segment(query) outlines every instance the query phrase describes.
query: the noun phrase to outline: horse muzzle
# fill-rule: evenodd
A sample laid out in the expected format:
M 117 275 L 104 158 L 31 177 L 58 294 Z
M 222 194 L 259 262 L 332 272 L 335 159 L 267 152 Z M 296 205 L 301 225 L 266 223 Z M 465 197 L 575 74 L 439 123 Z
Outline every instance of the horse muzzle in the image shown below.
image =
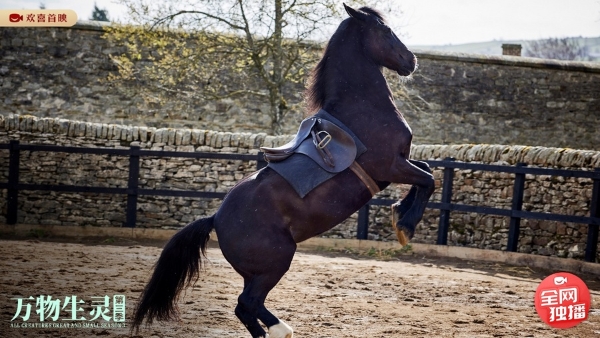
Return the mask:
M 413 55 L 412 59 L 409 61 L 402 57 L 401 58 L 402 64 L 401 68 L 397 70 L 397 73 L 401 76 L 409 76 L 413 73 L 415 72 L 418 67 L 418 62 L 416 56 Z

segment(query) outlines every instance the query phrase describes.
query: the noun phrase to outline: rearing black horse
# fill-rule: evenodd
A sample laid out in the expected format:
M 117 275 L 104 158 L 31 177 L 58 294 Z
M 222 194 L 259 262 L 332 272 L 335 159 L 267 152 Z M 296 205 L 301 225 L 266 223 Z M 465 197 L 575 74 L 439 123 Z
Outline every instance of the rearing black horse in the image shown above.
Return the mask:
M 244 279 L 244 288 L 234 312 L 253 337 L 266 337 L 266 333 L 259 321 L 267 327 L 270 338 L 292 338 L 293 330 L 269 311 L 264 304 L 267 295 L 288 270 L 296 249 L 296 244 L 326 231 L 344 220 L 370 200 L 373 194 L 353 170 L 346 169 L 301 198 L 279 174 L 267 167 L 244 179 L 229 192 L 216 214 L 193 222 L 182 229 L 167 243 L 157 263 L 153 274 L 136 308 L 132 327 L 138 330 L 145 317 L 148 324 L 155 320 L 165 320 L 177 317 L 176 301 L 181 290 L 197 278 L 211 230 L 216 230 L 220 247 L 225 258 Z M 434 190 L 434 180 L 427 164 L 409 159 L 412 131 L 396 107 L 390 90 L 382 73 L 382 67 L 388 68 L 403 76 L 408 76 L 416 69 L 417 60 L 386 24 L 381 14 L 367 6 L 356 10 L 344 5 L 350 17 L 343 21 L 330 40 L 322 58 L 313 72 L 307 95 L 311 111 L 324 109 L 344 124 L 361 140 L 368 150 L 355 160 L 381 190 L 391 183 L 411 184 L 412 188 L 402 201 L 392 206 L 398 238 L 403 244 L 413 236 L 416 225 L 421 219 L 427 202 Z

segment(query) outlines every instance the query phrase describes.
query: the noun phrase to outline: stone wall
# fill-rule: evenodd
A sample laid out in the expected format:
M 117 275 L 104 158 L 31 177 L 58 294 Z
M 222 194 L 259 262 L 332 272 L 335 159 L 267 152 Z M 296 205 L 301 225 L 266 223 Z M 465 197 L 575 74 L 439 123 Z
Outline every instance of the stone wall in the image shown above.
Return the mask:
M 414 75 L 414 81 L 408 85 L 412 95 L 421 99 L 422 111 L 402 110 L 415 133 L 415 142 L 431 144 L 457 144 L 464 143 L 525 145 L 600 150 L 600 135 L 597 131 L 600 119 L 600 63 L 564 62 L 512 56 L 481 56 L 461 54 L 449 54 L 417 53 L 420 57 L 420 71 Z
M 600 63 L 564 62 L 508 56 L 486 56 L 417 51 L 420 65 L 412 80 L 400 85 L 391 77 L 392 86 L 409 92 L 413 105 L 398 97 L 397 102 L 415 132 L 414 142 L 424 144 L 460 144 L 464 143 L 517 144 L 599 150 L 600 135 L 597 131 L 600 119 Z M 145 103 L 132 89 L 105 80 L 109 73 L 118 70 L 108 56 L 125 52 L 124 46 L 111 46 L 102 36 L 102 25 L 91 23 L 81 23 L 72 28 L 0 28 L 0 112 L 64 118 L 80 121 L 156 127 L 182 127 L 226 131 L 259 133 L 271 130 L 267 104 L 258 100 L 227 100 L 203 103 L 177 102 L 177 109 L 169 105 L 157 107 Z M 294 133 L 302 116 L 302 85 L 290 85 L 287 99 L 289 107 L 294 107 L 283 126 L 284 133 Z
M 152 128 L 81 122 L 59 119 L 12 115 L 0 116 L 0 144 L 15 139 L 25 144 L 45 144 L 90 147 L 124 148 L 136 144 L 144 149 L 212 152 L 257 153 L 259 146 L 278 146 L 288 141 L 292 136 L 269 136 L 265 134 L 233 133 L 191 129 Z M 19 194 L 19 223 L 36 224 L 106 226 L 121 226 L 125 216 L 125 196 L 30 191 Z M 91 155 L 31 152 L 23 151 L 21 155 L 21 182 L 26 183 L 71 184 L 126 188 L 128 159 L 124 157 Z M 426 160 L 454 157 L 459 161 L 508 165 L 524 162 L 532 166 L 589 170 L 600 167 L 600 152 L 557 148 L 469 144 L 465 145 L 414 145 L 412 158 Z M 139 183 L 142 188 L 173 189 L 226 192 L 241 178 L 255 170 L 256 162 L 162 158 L 142 158 Z M 524 210 L 588 216 L 592 189 L 592 180 L 527 175 Z M 585 248 L 587 226 L 569 223 L 522 220 L 519 251 L 538 254 L 582 258 Z M 219 200 L 143 196 L 139 199 L 138 226 L 163 228 L 180 227 L 196 218 L 212 214 L 219 204 Z M 458 169 L 455 173 L 453 202 L 502 208 L 510 208 L 514 175 Z M 506 248 L 509 218 L 453 212 L 448 244 L 502 250 Z M 395 241 L 387 208 L 371 207 L 369 239 Z M 419 225 L 414 242 L 435 243 L 440 211 L 427 209 L 423 222 Z M 356 214 L 347 221 L 324 234 L 328 237 L 351 238 L 356 237 Z M 6 182 L 8 174 L 8 150 L 0 151 L 0 182 Z M 380 197 L 400 198 L 406 190 L 406 186 L 393 186 L 380 193 Z M 442 171 L 437 168 L 434 172 L 437 189 L 432 200 L 440 202 Z M 6 190 L 0 190 L 0 222 L 5 222 L 6 208 Z
M 230 98 L 217 101 L 191 102 L 172 101 L 162 105 L 145 101 L 139 93 L 144 85 L 132 86 L 107 80 L 109 73 L 119 72 L 116 64 L 110 59 L 110 55 L 121 55 L 127 51 L 126 47 L 111 45 L 108 40 L 103 38 L 105 22 L 83 21 L 71 28 L 0 28 L 0 113 L 28 114 L 40 117 L 56 117 L 89 122 L 158 127 L 182 127 L 214 130 L 258 133 L 270 131 L 271 120 L 268 101 L 254 97 L 241 99 Z M 303 84 L 288 84 L 285 88 L 290 106 L 298 106 L 303 100 Z M 287 133 L 294 133 L 303 114 L 297 109 L 284 118 Z M 233 77 L 232 81 L 243 81 Z
M 495 145 L 420 145 L 413 147 L 413 158 L 425 160 L 439 160 L 452 157 L 458 161 L 505 165 L 514 165 L 518 163 L 526 163 L 531 167 L 584 170 L 593 170 L 600 167 L 600 152 L 558 148 Z M 589 216 L 593 182 L 589 179 L 526 175 L 523 210 L 582 216 Z M 522 219 L 518 252 L 565 257 L 583 258 L 588 225 L 580 224 Z M 452 203 L 511 209 L 514 174 L 488 172 L 473 170 L 455 170 Z M 506 250 L 510 218 L 472 213 L 450 212 L 450 231 L 448 237 L 448 244 L 489 249 Z M 415 242 L 436 243 L 439 220 L 439 211 L 427 210 Z M 443 175 L 442 170 L 434 170 L 437 189 L 431 200 L 441 202 L 441 186 Z M 373 219 L 372 222 L 383 225 L 390 220 L 381 214 L 381 220 Z

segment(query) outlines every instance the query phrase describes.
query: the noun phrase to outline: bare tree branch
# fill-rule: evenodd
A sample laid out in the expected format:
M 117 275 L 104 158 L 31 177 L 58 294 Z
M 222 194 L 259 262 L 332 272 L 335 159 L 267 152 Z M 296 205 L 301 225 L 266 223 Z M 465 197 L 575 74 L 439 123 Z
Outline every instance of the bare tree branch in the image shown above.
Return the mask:
M 176 13 L 168 15 L 155 21 L 151 28 L 152 29 L 174 19 L 176 17 L 185 14 L 200 14 L 212 19 L 213 19 L 226 24 L 230 27 L 237 30 L 244 30 L 244 27 L 239 26 L 221 17 L 216 16 L 206 12 L 201 11 L 187 10 L 182 10 Z
M 340 2 L 335 0 L 166 0 L 159 2 L 148 0 L 119 0 L 126 5 L 133 20 L 142 27 L 120 27 L 108 32 L 105 37 L 127 47 L 127 51 L 120 55 L 113 55 L 112 59 L 118 66 L 119 74 L 111 75 L 111 81 L 129 81 L 139 83 L 138 89 L 141 97 L 151 101 L 153 105 L 181 106 L 187 109 L 204 105 L 210 101 L 234 97 L 259 99 L 261 105 L 269 105 L 273 133 L 280 133 L 283 120 L 290 108 L 300 106 L 302 101 L 298 94 L 309 73 L 321 54 L 321 46 L 305 41 L 309 39 L 326 38 L 317 34 L 339 22 L 344 12 Z M 351 6 L 363 0 L 349 0 Z M 197 109 L 195 113 L 200 114 L 203 109 Z
M 576 38 L 550 38 L 542 40 L 531 41 L 526 44 L 524 52 L 524 56 L 541 58 L 565 60 L 589 60 L 589 52 L 585 46 L 581 46 Z

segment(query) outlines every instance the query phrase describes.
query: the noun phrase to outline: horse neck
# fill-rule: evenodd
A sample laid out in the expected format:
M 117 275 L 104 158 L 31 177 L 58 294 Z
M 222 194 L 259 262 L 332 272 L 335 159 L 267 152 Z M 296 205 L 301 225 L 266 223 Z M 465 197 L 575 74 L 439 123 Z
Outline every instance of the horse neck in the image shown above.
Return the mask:
M 344 122 L 357 119 L 356 110 L 376 112 L 380 115 L 397 114 L 397 110 L 393 100 L 393 96 L 380 67 L 370 60 L 355 46 L 341 48 L 327 56 L 327 65 L 325 71 L 328 77 L 326 96 L 322 108 Z M 369 117 L 373 119 L 373 114 Z

